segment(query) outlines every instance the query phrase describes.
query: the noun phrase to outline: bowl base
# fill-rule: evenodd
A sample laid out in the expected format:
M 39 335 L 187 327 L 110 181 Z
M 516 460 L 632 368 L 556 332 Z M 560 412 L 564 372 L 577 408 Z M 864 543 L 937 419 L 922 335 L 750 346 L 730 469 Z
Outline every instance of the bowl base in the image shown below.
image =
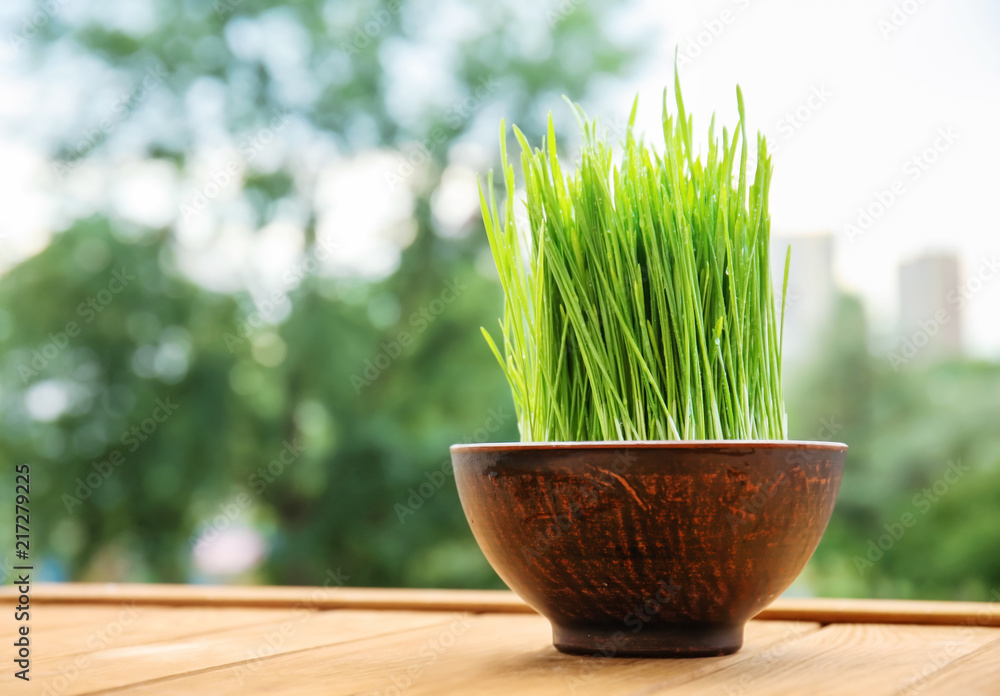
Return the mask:
M 735 653 L 742 647 L 744 625 L 646 625 L 639 631 L 622 630 L 621 626 L 569 627 L 553 625 L 553 643 L 555 648 L 563 653 L 601 657 L 642 657 L 675 658 L 721 656 Z

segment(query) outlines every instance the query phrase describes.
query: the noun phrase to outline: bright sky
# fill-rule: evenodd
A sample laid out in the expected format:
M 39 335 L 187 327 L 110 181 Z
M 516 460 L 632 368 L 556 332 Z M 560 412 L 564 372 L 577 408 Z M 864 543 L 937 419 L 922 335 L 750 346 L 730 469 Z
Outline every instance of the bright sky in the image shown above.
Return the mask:
M 658 127 L 660 91 L 673 80 L 674 46 L 679 46 L 686 104 L 703 135 L 713 110 L 724 125 L 736 123 L 735 83 L 743 87 L 750 128 L 764 130 L 775 153 L 771 209 L 775 234 L 833 233 L 836 241 L 836 274 L 843 287 L 861 293 L 869 303 L 877 333 L 891 334 L 897 317 L 897 264 L 926 252 L 953 251 L 961 256 L 967 277 L 983 269 L 983 258 L 1000 258 L 1000 230 L 989 212 L 998 197 L 1000 145 L 1000 7 L 988 0 L 845 0 L 835 3 L 807 3 L 790 0 L 724 0 L 708 3 L 639 1 L 637 9 L 622 10 L 607 31 L 617 37 L 645 35 L 657 48 L 638 76 L 619 85 L 601 79 L 595 106 L 614 119 L 637 91 L 641 94 L 640 126 L 653 133 Z M 47 85 L 25 79 L 18 57 L 0 55 L 0 194 L 5 211 L 0 227 L 0 273 L 5 255 L 21 257 L 39 250 L 67 215 L 106 205 L 127 219 L 159 225 L 178 218 L 178 202 L 191 198 L 210 176 L 233 157 L 234 143 L 220 143 L 218 134 L 201 134 L 192 158 L 194 182 L 182 181 L 173 167 L 111 158 L 114 167 L 100 168 L 101 156 L 88 157 L 86 176 L 68 177 L 65 189 L 56 188 L 42 152 L 46 137 L 39 129 L 79 128 L 71 119 L 82 109 L 106 108 L 129 85 L 114 82 L 97 94 L 80 75 L 101 70 L 94 62 L 74 57 L 64 60 L 58 82 Z M 404 224 L 412 203 L 407 187 L 386 194 L 383 168 L 399 161 L 397 154 L 381 152 L 357 161 L 348 176 L 337 152 L 292 122 L 275 145 L 262 149 L 256 165 L 270 167 L 298 148 L 301 169 L 316 187 L 322 230 L 337 244 L 368 242 L 357 250 L 375 273 L 391 269 L 398 246 L 413 237 Z M 177 222 L 177 236 L 189 252 L 180 262 L 186 273 L 209 284 L 218 278 L 222 258 L 251 275 L 261 275 L 287 245 L 287 266 L 301 247 L 302 208 L 290 201 L 268 234 L 252 236 L 234 184 L 202 214 Z M 495 118 L 478 155 L 450 167 L 434 210 L 447 235 L 449 215 L 456 226 L 476 204 L 472 178 L 495 143 Z M 973 352 L 1000 358 L 1000 273 L 972 298 L 965 312 L 965 338 Z M 185 105 L 198 112 L 198 123 L 212 124 L 221 85 L 196 84 Z M 156 93 L 115 135 L 136 143 L 157 119 Z M 148 2 L 111 3 L 131 10 L 113 15 L 147 30 L 152 17 L 141 10 Z M 0 8 L 0 26 L 23 17 L 32 5 L 18 0 Z M 234 31 L 225 40 L 248 50 L 252 40 Z M 372 198 L 387 215 L 387 224 L 372 222 Z M 274 243 L 262 251 L 247 248 L 254 237 Z M 875 206 L 875 218 L 866 226 L 858 210 Z M 85 6 L 67 1 L 62 11 L 69 17 Z M 853 241 L 845 228 L 850 223 L 859 226 Z M 337 230 L 351 230 L 350 238 L 337 239 Z M 491 104 L 482 113 L 493 120 Z M 141 210 L 128 203 L 142 199 Z M 370 234 L 358 230 L 371 222 Z
M 875 324 L 894 325 L 898 307 L 896 265 L 923 253 L 948 250 L 959 254 L 967 277 L 984 269 L 983 257 L 1000 259 L 1000 222 L 992 216 L 1000 195 L 1000 128 L 1000 5 L 989 0 L 906 1 L 841 0 L 833 4 L 783 0 L 727 0 L 705 4 L 645 1 L 648 12 L 657 16 L 664 36 L 658 56 L 649 64 L 639 89 L 654 128 L 662 85 L 672 83 L 673 49 L 693 58 L 680 71 L 686 106 L 703 128 L 714 109 L 727 125 L 736 122 L 734 84 L 742 86 L 750 125 L 776 144 L 771 204 L 774 233 L 834 233 L 837 277 L 844 287 L 861 293 L 867 299 Z M 964 319 L 966 344 L 976 353 L 1000 357 L 1000 273 L 970 300 Z M 869 227 L 851 239 L 844 226 L 858 221 L 858 208 L 870 207 L 898 179 L 903 191 Z M 894 5 L 914 12 L 897 14 L 898 26 L 891 24 Z M 800 110 L 804 120 L 787 121 L 786 114 Z M 939 136 L 940 131 L 951 132 L 951 142 Z

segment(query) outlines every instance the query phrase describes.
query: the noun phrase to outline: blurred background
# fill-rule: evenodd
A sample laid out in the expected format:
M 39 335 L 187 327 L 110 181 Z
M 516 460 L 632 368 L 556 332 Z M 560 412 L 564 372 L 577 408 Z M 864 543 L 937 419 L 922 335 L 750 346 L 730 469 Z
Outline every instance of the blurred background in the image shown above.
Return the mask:
M 517 123 L 536 143 L 550 109 L 570 157 L 578 137 L 563 94 L 620 133 L 635 93 L 640 95 L 639 127 L 655 137 L 661 96 L 677 62 L 688 105 L 703 139 L 711 113 L 730 126 L 736 122 L 735 84 L 744 90 L 750 129 L 765 132 L 776 156 L 771 208 L 776 252 L 794 248 L 787 326 L 786 388 L 792 437 L 845 441 L 851 448 L 838 508 L 822 544 L 792 592 L 802 595 L 1000 599 L 1000 243 L 995 215 L 1000 105 L 1000 9 L 986 0 L 804 3 L 781 0 L 692 3 L 500 0 L 480 6 L 446 0 L 324 1 L 6 0 L 0 9 L 0 456 L 3 509 L 13 509 L 13 465 L 32 464 L 32 557 L 46 580 L 502 587 L 467 530 L 448 465 L 448 446 L 456 442 L 517 440 L 511 397 L 478 328 L 495 326 L 502 299 L 478 213 L 476 177 L 497 164 L 499 120 Z

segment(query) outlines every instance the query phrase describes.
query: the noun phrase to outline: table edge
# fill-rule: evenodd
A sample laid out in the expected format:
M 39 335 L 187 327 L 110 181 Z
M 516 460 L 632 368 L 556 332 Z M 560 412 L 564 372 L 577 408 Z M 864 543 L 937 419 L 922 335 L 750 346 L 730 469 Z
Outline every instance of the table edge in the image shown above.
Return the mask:
M 104 583 L 44 583 L 31 585 L 30 602 L 41 605 L 92 605 L 128 603 L 182 607 L 225 607 L 340 609 L 399 611 L 447 611 L 477 613 L 536 613 L 533 609 L 512 592 L 503 590 L 475 590 L 271 586 L 236 586 Z M 1000 627 L 1000 602 L 966 602 L 868 599 L 781 598 L 757 615 L 756 620 L 805 621 L 823 623 L 893 623 L 927 625 L 963 625 Z M 19 596 L 17 586 L 0 587 L 0 604 L 15 603 Z

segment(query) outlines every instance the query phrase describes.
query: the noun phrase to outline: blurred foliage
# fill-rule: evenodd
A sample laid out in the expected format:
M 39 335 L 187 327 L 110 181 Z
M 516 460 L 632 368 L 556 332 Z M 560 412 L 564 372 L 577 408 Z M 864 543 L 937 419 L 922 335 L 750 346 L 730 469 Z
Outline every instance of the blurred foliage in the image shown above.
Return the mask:
M 814 360 L 789 377 L 790 437 L 842 441 L 850 446 L 842 487 L 833 519 L 802 580 L 814 593 L 832 596 L 964 599 L 971 600 L 1000 599 L 1000 443 L 1000 365 L 962 359 L 925 366 L 910 364 L 895 372 L 887 358 L 869 354 L 864 310 L 856 298 L 842 296 Z
M 164 125 L 130 141 L 141 158 L 170 162 L 185 173 L 201 126 L 190 103 L 206 84 L 221 90 L 227 128 L 232 135 L 262 129 L 275 113 L 287 113 L 334 142 L 342 153 L 429 143 L 430 162 L 412 182 L 414 234 L 392 275 L 373 283 L 308 273 L 268 312 L 245 292 L 219 293 L 192 281 L 178 266 L 176 228 L 141 228 L 107 210 L 73 217 L 44 250 L 0 277 L 0 473 L 11 482 L 14 463 L 32 463 L 32 553 L 48 579 L 249 582 L 318 585 L 338 569 L 351 585 L 501 587 L 468 531 L 447 465 L 449 444 L 460 441 L 517 439 L 510 394 L 477 329 L 499 315 L 500 289 L 481 268 L 486 236 L 473 217 L 459 236 L 438 234 L 430 205 L 455 144 L 476 128 L 476 116 L 464 106 L 484 79 L 497 81 L 492 103 L 534 139 L 561 93 L 581 102 L 630 66 L 633 49 L 612 44 L 600 30 L 616 8 L 609 3 L 554 3 L 542 28 L 523 15 L 527 3 L 507 1 L 477 7 L 458 39 L 448 40 L 445 81 L 456 85 L 455 108 L 411 108 L 393 101 L 387 62 L 404 60 L 411 43 L 438 43 L 443 13 L 470 14 L 457 3 L 348 3 L 299 0 L 278 6 L 261 0 L 151 1 L 155 29 L 135 34 L 95 22 L 69 28 L 56 17 L 26 47 L 40 65 L 68 45 L 104 63 L 132 85 L 153 65 L 164 65 L 167 76 L 155 95 Z M 894 373 L 867 350 L 864 312 L 857 302 L 845 297 L 814 364 L 787 380 L 792 437 L 846 440 L 852 450 L 835 519 L 803 580 L 823 594 L 983 598 L 1000 585 L 1000 367 L 964 361 Z M 289 197 L 306 205 L 304 258 L 318 253 L 315 182 L 301 176 L 291 159 L 272 172 L 249 167 L 242 193 L 262 228 Z M 200 539 L 210 561 L 226 560 L 216 534 L 221 527 L 253 529 L 266 542 L 261 563 L 230 575 L 192 560 Z M 296 87 L 277 61 L 233 50 L 234 36 L 254 31 L 304 48 L 309 85 Z M 907 511 L 918 521 L 862 574 L 853 560 Z M 971 469 L 924 513 L 912 499 L 961 458 Z M 72 158 L 80 130 L 69 129 L 51 151 L 52 160 Z M 114 148 L 121 133 L 114 132 L 95 149 Z M 10 510 L 12 487 L 3 484 L 0 499 Z
M 317 585 L 339 570 L 354 585 L 501 586 L 469 533 L 447 465 L 449 444 L 476 439 L 511 440 L 517 437 L 509 392 L 477 328 L 500 313 L 498 285 L 475 267 L 486 246 L 481 227 L 471 218 L 464 236 L 444 238 L 433 230 L 430 202 L 455 143 L 488 103 L 502 105 L 506 115 L 529 125 L 563 94 L 582 101 L 593 78 L 622 71 L 633 52 L 604 40 L 599 28 L 611 3 L 554 7 L 543 26 L 530 28 L 524 2 L 493 3 L 471 12 L 456 3 L 220 0 L 203 3 L 152 2 L 155 30 L 135 37 L 96 21 L 68 28 L 55 16 L 26 47 L 39 65 L 69 48 L 99 58 L 126 84 L 139 84 L 150 66 L 164 66 L 164 85 L 149 96 L 172 121 L 161 131 L 142 133 L 140 158 L 165 160 L 185 171 L 200 130 L 189 101 L 209 84 L 224 93 L 225 122 L 233 137 L 267 127 L 274 113 L 287 113 L 333 143 L 339 153 L 426 144 L 431 159 L 411 181 L 415 233 L 393 275 L 372 284 L 307 272 L 273 311 L 243 293 L 216 293 L 195 284 L 177 266 L 175 229 L 141 229 L 108 211 L 73 221 L 45 250 L 0 277 L 0 367 L 2 411 L 0 458 L 9 481 L 14 462 L 32 462 L 32 534 L 49 578 L 185 581 L 211 579 L 191 559 L 200 540 L 209 556 L 223 554 L 218 532 L 249 526 L 264 536 L 268 550 L 263 565 L 228 580 Z M 447 107 L 390 104 L 392 72 L 383 66 L 419 44 L 435 43 L 444 11 L 461 24 L 465 37 L 446 46 L 448 73 L 436 76 L 454 92 Z M 241 196 L 250 203 L 258 226 L 267 225 L 282 199 L 291 196 L 311 209 L 316 196 L 289 157 L 275 172 L 248 167 Z M 51 153 L 53 161 L 72 161 L 114 147 L 119 131 L 82 154 L 78 139 L 85 125 L 67 131 Z M 265 49 L 276 41 L 294 41 L 307 57 L 298 74 Z M 315 212 L 309 212 L 302 263 L 319 256 Z M 161 424 L 154 419 L 158 398 L 177 407 Z M 133 451 L 129 431 L 145 424 L 151 430 Z M 287 465 L 279 460 L 288 445 L 305 449 Z M 111 285 L 114 271 L 133 279 Z M 476 89 L 488 82 L 487 100 Z

